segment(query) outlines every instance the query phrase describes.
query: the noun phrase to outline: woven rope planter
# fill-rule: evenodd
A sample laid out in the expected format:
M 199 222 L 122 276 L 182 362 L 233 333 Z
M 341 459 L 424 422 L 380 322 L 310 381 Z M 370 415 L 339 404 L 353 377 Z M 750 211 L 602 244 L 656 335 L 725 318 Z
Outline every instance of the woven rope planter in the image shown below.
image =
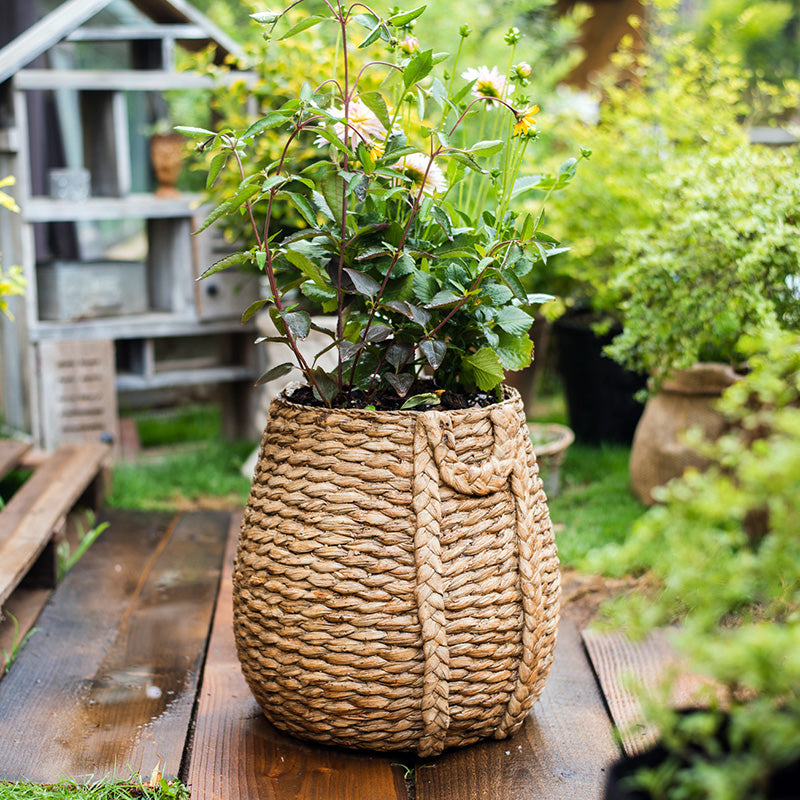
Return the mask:
M 300 737 L 331 744 L 380 750 L 414 750 L 425 756 L 485 738 L 511 736 L 521 725 L 542 690 L 552 662 L 558 614 L 559 573 L 552 528 L 518 393 L 507 389 L 507 399 L 489 408 L 444 412 L 336 410 L 298 406 L 280 397 L 272 403 L 243 524 L 234 577 L 234 623 L 240 661 L 249 687 L 273 724 Z

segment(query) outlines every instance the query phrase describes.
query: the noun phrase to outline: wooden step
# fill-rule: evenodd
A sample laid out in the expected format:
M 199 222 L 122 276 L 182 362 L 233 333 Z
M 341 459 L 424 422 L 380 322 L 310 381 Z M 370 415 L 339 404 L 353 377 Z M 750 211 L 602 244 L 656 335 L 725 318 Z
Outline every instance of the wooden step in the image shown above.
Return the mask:
M 165 778 L 178 776 L 189 730 L 213 611 L 230 514 L 226 512 L 196 512 L 179 515 L 114 512 L 107 514 L 108 528 L 58 586 L 38 621 L 37 629 L 0 685 L 0 780 L 27 779 L 39 783 L 109 777 L 129 778 L 133 771 L 147 779 L 160 763 Z
M 87 498 L 88 505 L 96 507 L 100 490 L 96 488 L 102 481 L 104 465 L 110 453 L 109 446 L 99 443 L 64 446 L 42 463 L 10 499 L 0 513 L 0 609 L 4 605 L 10 594 L 31 571 L 46 549 L 48 553 L 37 565 L 37 581 L 53 585 L 55 581 L 56 561 L 54 538 L 63 527 L 66 516 L 90 489 L 95 488 L 94 496 Z
M 251 694 L 242 674 L 236 653 L 233 632 L 231 576 L 239 523 L 238 517 L 232 527 L 200 695 L 188 777 L 192 800 L 376 800 L 406 800 L 407 796 L 399 757 L 356 752 L 304 743 L 278 731 L 267 721 Z
M 0 478 L 4 477 L 21 463 L 25 455 L 31 448 L 30 444 L 9 439 L 0 439 Z

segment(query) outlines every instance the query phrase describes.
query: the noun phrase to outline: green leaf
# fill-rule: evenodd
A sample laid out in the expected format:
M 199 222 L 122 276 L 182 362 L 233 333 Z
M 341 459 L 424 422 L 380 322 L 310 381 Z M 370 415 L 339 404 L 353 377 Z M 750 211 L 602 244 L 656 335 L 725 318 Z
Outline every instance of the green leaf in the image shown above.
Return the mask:
M 460 301 L 462 298 L 450 290 L 443 290 L 436 293 L 426 305 L 429 308 L 435 308 L 442 307 L 454 304 Z
M 338 393 L 338 384 L 336 380 L 322 368 L 318 367 L 313 373 L 314 379 L 317 385 L 314 388 L 314 393 L 317 398 L 329 405 Z
M 415 380 L 414 374 L 404 373 L 398 375 L 391 373 L 387 373 L 384 377 L 389 384 L 394 388 L 399 397 L 403 397 L 407 394 Z
M 542 188 L 542 180 L 546 177 L 542 175 L 520 176 L 515 182 L 510 197 L 513 199 L 525 192 L 535 188 Z
M 334 220 L 334 215 L 326 200 L 321 193 L 316 190 L 312 192 L 312 197 L 314 204 L 321 213 L 331 220 Z
M 443 361 L 447 350 L 447 346 L 445 342 L 440 340 L 432 340 L 426 339 L 420 343 L 419 348 L 430 365 L 434 370 L 439 368 Z
M 504 369 L 512 371 L 517 371 L 525 368 L 530 365 L 533 355 L 533 343 L 527 335 L 523 336 L 516 336 L 504 335 L 500 337 L 500 341 L 495 350 L 500 361 Z
M 365 342 L 375 342 L 384 341 L 392 335 L 393 331 L 390 327 L 383 325 L 372 325 L 366 330 Z
M 287 39 L 320 23 L 326 20 L 327 17 L 320 15 L 313 15 L 306 18 L 295 25 L 290 30 L 280 37 L 280 41 Z
M 372 29 L 362 42 L 357 45 L 357 49 L 362 49 L 373 43 L 380 38 L 388 38 L 382 23 L 378 22 Z
M 287 328 L 296 339 L 304 340 L 309 335 L 311 322 L 310 315 L 304 311 L 281 311 L 281 317 L 284 321 Z
M 453 241 L 452 224 L 449 217 L 444 209 L 437 205 L 432 205 L 430 209 L 430 214 L 442 228 L 448 241 Z
M 424 12 L 427 6 L 423 5 L 406 12 L 400 12 L 389 17 L 387 21 L 391 24 L 397 27 L 402 27 L 418 17 Z
M 488 348 L 482 348 L 475 353 L 461 360 L 467 366 L 474 378 L 475 384 L 483 391 L 488 391 L 494 388 L 502 381 L 504 374 L 502 365 L 496 353 Z
M 251 303 L 242 315 L 241 320 L 242 324 L 247 322 L 260 310 L 269 302 L 265 299 L 261 299 Z
M 423 303 L 428 304 L 439 290 L 439 284 L 435 277 L 429 273 L 421 271 L 417 271 L 413 276 L 413 288 L 415 298 Z
M 314 211 L 313 207 L 306 197 L 298 193 L 286 191 L 285 195 L 300 214 L 309 226 L 314 227 L 317 225 L 316 213 Z
M 321 185 L 322 193 L 337 225 L 341 227 L 343 216 L 343 209 L 345 184 L 343 178 L 335 172 L 330 171 L 322 178 Z
M 270 369 L 266 372 L 256 381 L 255 386 L 260 386 L 266 383 L 280 378 L 292 371 L 296 367 L 291 363 L 285 362 Z
M 383 126 L 388 131 L 391 127 L 391 121 L 386 102 L 382 94 L 376 91 L 361 94 L 358 96 L 361 101 L 370 111 L 372 111 Z
M 407 89 L 426 77 L 433 70 L 433 54 L 431 49 L 424 51 L 417 51 L 412 57 L 403 72 L 403 78 L 404 88 Z
M 493 305 L 497 307 L 504 306 L 511 301 L 514 295 L 512 291 L 505 285 L 496 283 L 483 283 L 481 293 L 487 296 Z
M 212 210 L 200 226 L 194 233 L 197 234 L 205 230 L 217 220 L 228 213 L 231 209 L 231 201 L 225 201 Z
M 344 272 L 350 277 L 357 292 L 368 297 L 374 297 L 380 290 L 380 284 L 370 276 L 366 274 L 350 268 L 344 268 Z
M 467 152 L 474 155 L 488 156 L 496 154 L 503 148 L 504 144 L 503 140 L 481 140 L 469 148 L 468 148 Z
M 285 251 L 285 258 L 305 276 L 320 288 L 325 289 L 329 289 L 329 281 L 322 271 L 321 268 L 304 254 L 295 250 L 289 249 Z
M 203 128 L 180 126 L 175 126 L 174 130 L 188 136 L 195 138 L 206 138 L 210 136 L 213 137 L 217 135 L 213 132 Z
M 506 306 L 499 310 L 496 316 L 497 325 L 503 330 L 513 335 L 522 335 L 527 333 L 533 324 L 534 320 L 531 316 L 521 309 L 515 306 Z
M 196 280 L 198 281 L 206 278 L 218 272 L 245 261 L 247 257 L 247 253 L 243 252 L 239 252 L 224 257 L 215 262 L 200 275 Z
M 288 120 L 287 115 L 279 111 L 272 111 L 252 124 L 243 134 L 242 139 L 248 139 L 259 135 L 265 131 L 279 126 Z
M 227 161 L 229 153 L 225 152 L 221 152 L 214 156 L 211 162 L 206 182 L 206 189 L 210 189 L 213 185 Z
M 409 410 L 424 405 L 428 405 L 432 406 L 439 405 L 441 402 L 439 395 L 432 393 L 422 393 L 409 398 L 401 405 L 401 410 Z

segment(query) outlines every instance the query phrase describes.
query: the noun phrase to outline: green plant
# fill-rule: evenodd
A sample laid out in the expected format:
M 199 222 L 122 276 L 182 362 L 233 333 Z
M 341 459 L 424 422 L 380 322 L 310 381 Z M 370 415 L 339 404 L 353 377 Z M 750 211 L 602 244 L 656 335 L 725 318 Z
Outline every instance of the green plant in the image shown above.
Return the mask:
M 76 520 L 78 532 L 78 545 L 72 553 L 69 541 L 65 540 L 59 543 L 57 550 L 57 573 L 59 581 L 69 572 L 101 534 L 108 528 L 110 524 L 106 522 L 96 525 L 94 512 L 87 509 L 84 513 L 85 521 Z
M 13 295 L 20 295 L 24 293 L 25 283 L 21 268 L 17 267 L 11 267 L 4 273 L 1 261 L 0 264 L 0 310 L 11 319 L 13 319 L 8 309 L 7 297 Z M 0 180 L 0 207 L 18 213 L 19 208 L 11 196 L 1 190 L 3 188 L 13 185 L 16 181 L 11 175 Z
M 747 70 L 736 57 L 726 53 L 719 42 L 700 43 L 692 32 L 675 33 L 672 15 L 652 2 L 645 5 L 647 22 L 636 22 L 645 43 L 645 52 L 631 39 L 625 39 L 606 72 L 599 76 L 591 94 L 597 100 L 597 115 L 582 120 L 566 113 L 557 118 L 558 139 L 567 151 L 589 138 L 594 150 L 591 165 L 582 172 L 581 179 L 571 190 L 569 204 L 557 205 L 550 211 L 549 227 L 555 236 L 571 243 L 570 251 L 554 260 L 543 278 L 558 300 L 547 307 L 548 316 L 557 316 L 565 310 L 586 311 L 625 322 L 619 306 L 631 286 L 616 280 L 622 269 L 619 256 L 629 238 L 657 223 L 660 212 L 658 201 L 668 180 L 668 171 L 687 158 L 720 157 L 747 143 L 747 125 L 797 104 L 797 93 L 789 87 L 777 92 Z
M 39 629 L 35 628 L 30 629 L 24 637 L 20 638 L 19 633 L 19 621 L 10 611 L 6 610 L 0 615 L 0 619 L 5 616 L 11 620 L 13 627 L 12 645 L 10 651 L 0 651 L 4 659 L 3 669 L 0 673 L 0 677 L 6 674 L 16 659 L 19 653 L 29 639 Z
M 596 559 L 595 566 L 649 573 L 658 590 L 620 598 L 610 610 L 614 621 L 632 635 L 644 634 L 655 626 L 681 621 L 675 640 L 691 671 L 711 677 L 715 683 L 706 710 L 682 718 L 663 708 L 656 715 L 671 757 L 661 770 L 640 776 L 639 783 L 654 797 L 762 799 L 775 772 L 800 758 L 800 525 L 800 335 L 771 329 L 741 343 L 752 371 L 725 393 L 721 406 L 732 428 L 716 442 L 693 441 L 716 464 L 704 473 L 690 472 L 661 491 L 664 504 L 647 512 L 624 545 L 608 549 Z M 723 752 L 713 733 L 723 716 L 727 719 L 729 752 Z
M 168 781 L 162 778 L 154 782 L 144 782 L 136 775 L 127 780 L 117 779 L 108 779 L 82 783 L 67 780 L 51 785 L 42 785 L 23 782 L 0 782 L 0 800 L 189 800 L 190 794 L 188 788 L 178 781 Z
M 528 335 L 535 306 L 546 297 L 527 294 L 520 281 L 539 263 L 561 251 L 556 241 L 542 231 L 543 209 L 520 216 L 513 208 L 516 197 L 535 188 L 547 198 L 570 183 L 581 157 L 567 160 L 556 175 L 519 176 L 527 144 L 536 138 L 534 115 L 538 109 L 525 94 L 530 67 L 513 61 L 520 31 L 507 32 L 508 69 L 464 69 L 457 54 L 440 75 L 436 69 L 447 57 L 421 48 L 409 28 L 425 7 L 381 17 L 365 6 L 327 5 L 308 17 L 292 16 L 300 0 L 284 11 L 255 14 L 269 37 L 278 32 L 282 41 L 317 26 L 329 26 L 337 48 L 336 69 L 242 131 L 180 128 L 199 139 L 203 150 L 214 151 L 208 185 L 230 164 L 240 180 L 235 192 L 213 210 L 201 229 L 221 218 L 242 215 L 249 222 L 256 244 L 210 266 L 205 275 L 242 263 L 253 264 L 266 275 L 270 296 L 247 309 L 244 320 L 268 304 L 281 341 L 287 345 L 318 401 L 331 405 L 398 397 L 408 407 L 439 404 L 442 392 L 453 389 L 491 391 L 499 387 L 505 369 L 518 370 L 530 364 L 533 346 Z M 302 295 L 336 316 L 332 331 L 325 329 L 338 356 L 337 368 L 328 372 L 306 360 L 298 345 L 314 324 L 298 302 Z M 271 129 L 283 130 L 282 149 L 268 161 L 253 160 L 250 145 Z M 306 228 L 292 233 L 272 228 L 272 211 L 288 206 L 301 217 Z M 357 69 L 350 55 L 358 42 L 373 58 Z M 273 367 L 261 380 L 285 376 L 295 365 L 288 362 Z M 308 137 L 319 149 L 308 164 Z M 382 42 L 389 55 L 369 49 Z
M 778 323 L 787 328 L 800 329 L 800 172 L 796 147 L 781 151 L 745 145 L 723 156 L 705 155 L 688 158 L 666 172 L 662 194 L 655 203 L 657 213 L 652 223 L 635 235 L 629 235 L 620 250 L 618 287 L 628 295 L 622 306 L 625 319 L 624 330 L 607 349 L 608 354 L 627 367 L 654 375 L 656 387 L 668 374 L 699 361 L 739 362 L 742 357 L 735 347 L 742 333 L 751 327 Z

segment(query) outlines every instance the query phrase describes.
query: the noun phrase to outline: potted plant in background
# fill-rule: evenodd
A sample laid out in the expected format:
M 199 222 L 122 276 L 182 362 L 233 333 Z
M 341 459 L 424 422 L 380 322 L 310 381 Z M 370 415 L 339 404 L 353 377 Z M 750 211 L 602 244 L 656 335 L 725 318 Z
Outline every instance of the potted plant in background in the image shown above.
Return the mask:
M 778 323 L 790 330 L 800 329 L 800 173 L 797 148 L 777 150 L 744 144 L 727 155 L 689 157 L 667 173 L 663 195 L 656 205 L 658 212 L 652 225 L 627 238 L 619 256 L 619 285 L 626 288 L 627 298 L 622 305 L 626 327 L 606 351 L 625 367 L 650 374 L 653 395 L 635 432 L 630 463 L 632 489 L 641 502 L 652 504 L 654 488 L 681 474 L 687 466 L 701 467 L 707 462 L 680 439 L 683 431 L 696 424 L 712 437 L 723 433 L 726 422 L 714 409 L 714 402 L 747 363 L 736 345 L 745 330 Z
M 422 755 L 517 730 L 541 691 L 552 660 L 557 615 L 558 573 L 552 530 L 518 394 L 502 387 L 503 372 L 528 366 L 533 353 L 529 330 L 535 306 L 547 298 L 526 293 L 521 280 L 539 263 L 561 249 L 541 228 L 543 214 L 514 211 L 515 191 L 539 185 L 551 193 L 568 185 L 586 151 L 564 163 L 557 175 L 519 181 L 526 148 L 536 138 L 533 103 L 525 94 L 526 69 L 513 61 L 520 32 L 507 32 L 509 69 L 471 68 L 421 47 L 409 29 L 425 7 L 383 17 L 361 5 L 348 8 L 337 2 L 310 16 L 297 15 L 298 2 L 283 12 L 255 14 L 267 34 L 285 39 L 316 27 L 338 46 L 338 68 L 241 132 L 182 129 L 213 151 L 209 183 L 229 164 L 242 180 L 203 224 L 239 214 L 251 223 L 255 244 L 210 266 L 206 275 L 248 261 L 264 273 L 271 295 L 248 308 L 243 319 L 268 306 L 279 339 L 296 359 L 272 366 L 265 381 L 298 369 L 307 383 L 273 400 L 242 529 L 234 579 L 236 638 L 245 677 L 268 717 L 281 728 L 322 742 L 379 749 L 415 749 Z M 334 324 L 323 332 L 337 356 L 333 370 L 306 358 L 298 345 L 317 325 L 296 301 L 297 294 L 330 306 Z M 250 175 L 246 169 L 251 144 L 268 129 L 284 132 L 282 152 Z M 287 204 L 304 220 L 299 231 L 273 231 L 270 214 Z M 297 165 L 292 152 L 310 134 L 319 143 L 313 163 Z M 356 44 L 370 56 L 357 71 L 350 57 Z M 380 88 L 364 91 L 368 72 L 378 72 Z
M 664 3 L 647 3 L 642 21 L 644 48 L 627 39 L 590 92 L 597 100 L 595 114 L 561 114 L 553 126 L 556 142 L 570 150 L 590 136 L 595 152 L 591 166 L 570 194 L 570 204 L 557 204 L 549 214 L 549 226 L 554 235 L 570 243 L 570 251 L 551 261 L 543 278 L 558 299 L 543 309 L 554 322 L 554 345 L 567 399 L 569 422 L 579 441 L 615 441 L 630 443 L 644 406 L 634 398 L 646 384 L 646 373 L 620 367 L 602 350 L 627 324 L 623 302 L 632 284 L 617 278 L 628 265 L 619 260 L 626 242 L 657 222 L 660 200 L 672 166 L 687 158 L 720 156 L 748 143 L 747 127 L 796 104 L 796 92 L 788 81 L 781 91 L 766 86 L 726 51 L 727 43 L 710 38 L 700 46 L 692 33 L 677 30 L 677 18 Z
M 768 329 L 741 344 L 752 371 L 724 392 L 721 407 L 730 430 L 714 443 L 697 434 L 695 443 L 714 464 L 704 474 L 692 470 L 660 492 L 664 505 L 651 508 L 635 526 L 627 543 L 601 553 L 594 566 L 615 572 L 648 572 L 650 591 L 620 598 L 610 610 L 612 621 L 631 636 L 643 635 L 657 626 L 679 622 L 672 639 L 691 673 L 710 678 L 705 704 L 679 713 L 651 696 L 644 700 L 652 720 L 661 730 L 661 744 L 651 752 L 620 762 L 610 773 L 608 798 L 724 798 L 728 800 L 785 800 L 796 797 L 800 778 L 800 504 L 800 340 L 797 333 Z

